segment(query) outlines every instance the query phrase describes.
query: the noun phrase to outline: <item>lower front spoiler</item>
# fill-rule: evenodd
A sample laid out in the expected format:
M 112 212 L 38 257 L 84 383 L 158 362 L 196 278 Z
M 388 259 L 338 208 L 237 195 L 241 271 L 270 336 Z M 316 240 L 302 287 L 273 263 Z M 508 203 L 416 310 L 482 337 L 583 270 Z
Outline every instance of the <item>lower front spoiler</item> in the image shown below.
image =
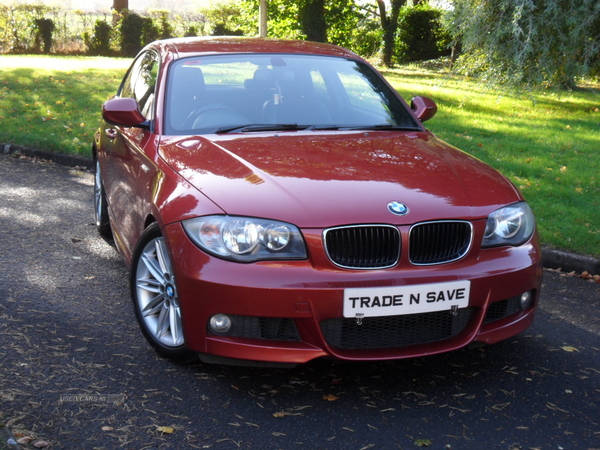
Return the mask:
M 532 325 L 536 309 L 533 307 L 493 323 L 481 325 L 480 319 L 462 334 L 449 340 L 399 348 L 368 350 L 348 350 L 338 351 L 333 348 L 323 349 L 304 342 L 267 341 L 256 339 L 243 339 L 224 336 L 206 336 L 206 355 L 201 355 L 201 360 L 210 363 L 245 365 L 257 365 L 262 366 L 266 363 L 272 363 L 279 366 L 303 364 L 318 358 L 328 357 L 333 359 L 345 361 L 375 361 L 394 360 L 427 356 L 448 352 L 479 343 L 486 344 L 492 344 L 520 334 Z
M 243 340 L 234 338 L 213 336 L 206 338 L 206 348 L 208 354 L 239 360 L 269 362 L 274 362 L 288 364 L 301 364 L 317 358 L 327 356 L 326 352 L 319 348 L 303 342 L 292 342 L 270 341 L 266 342 L 262 340 L 248 339 Z M 209 359 L 202 356 L 201 359 Z

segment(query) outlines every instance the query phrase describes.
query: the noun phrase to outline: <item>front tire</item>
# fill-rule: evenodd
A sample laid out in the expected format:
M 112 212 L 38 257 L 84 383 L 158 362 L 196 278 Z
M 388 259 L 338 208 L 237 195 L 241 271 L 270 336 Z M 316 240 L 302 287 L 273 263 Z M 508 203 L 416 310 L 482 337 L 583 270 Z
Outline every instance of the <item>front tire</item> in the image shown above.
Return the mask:
M 112 233 L 109 219 L 106 196 L 102 181 L 100 164 L 98 158 L 95 158 L 94 190 L 94 202 L 95 220 L 98 233 L 103 237 L 111 237 Z
M 197 355 L 186 349 L 182 325 L 181 313 L 172 265 L 165 240 L 161 233 L 158 225 L 154 223 L 147 228 L 142 235 L 134 255 L 130 281 L 131 293 L 136 317 L 145 338 L 158 353 L 170 359 L 188 361 Z

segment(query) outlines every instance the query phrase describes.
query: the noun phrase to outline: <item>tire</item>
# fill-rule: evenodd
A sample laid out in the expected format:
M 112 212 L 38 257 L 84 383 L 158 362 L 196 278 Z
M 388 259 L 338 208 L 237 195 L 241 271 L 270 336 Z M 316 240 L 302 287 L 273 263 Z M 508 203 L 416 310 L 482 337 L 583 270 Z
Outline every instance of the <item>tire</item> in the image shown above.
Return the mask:
M 111 237 L 112 235 L 108 212 L 106 196 L 102 181 L 100 165 L 98 160 L 96 157 L 95 162 L 94 187 L 94 204 L 95 220 L 98 233 L 103 237 Z
M 135 314 L 144 337 L 158 353 L 170 359 L 186 362 L 198 358 L 196 354 L 188 350 L 185 345 L 181 316 L 175 280 L 168 250 L 158 225 L 154 223 L 145 230 L 134 253 L 133 262 L 130 278 L 131 293 Z

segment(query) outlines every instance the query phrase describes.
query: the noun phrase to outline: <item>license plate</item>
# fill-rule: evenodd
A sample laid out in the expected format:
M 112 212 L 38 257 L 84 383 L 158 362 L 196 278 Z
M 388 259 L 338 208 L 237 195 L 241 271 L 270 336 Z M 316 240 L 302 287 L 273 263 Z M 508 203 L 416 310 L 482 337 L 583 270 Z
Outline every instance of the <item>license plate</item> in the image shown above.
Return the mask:
M 470 281 L 465 280 L 452 282 L 407 286 L 368 288 L 350 288 L 344 290 L 344 302 L 343 313 L 345 318 L 358 317 L 373 317 L 433 312 L 467 307 L 469 303 Z

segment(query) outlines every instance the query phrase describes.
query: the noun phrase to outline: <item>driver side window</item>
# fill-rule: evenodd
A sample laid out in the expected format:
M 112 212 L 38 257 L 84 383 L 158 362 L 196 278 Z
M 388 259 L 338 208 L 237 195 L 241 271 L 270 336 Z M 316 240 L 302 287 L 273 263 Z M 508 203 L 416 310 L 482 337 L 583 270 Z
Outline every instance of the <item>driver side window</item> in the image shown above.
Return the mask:
M 137 58 L 122 84 L 119 94 L 120 97 L 125 97 L 134 98 L 138 103 L 140 110 L 146 119 L 151 120 L 154 118 L 154 103 L 155 91 L 159 68 L 158 55 L 150 50 Z

